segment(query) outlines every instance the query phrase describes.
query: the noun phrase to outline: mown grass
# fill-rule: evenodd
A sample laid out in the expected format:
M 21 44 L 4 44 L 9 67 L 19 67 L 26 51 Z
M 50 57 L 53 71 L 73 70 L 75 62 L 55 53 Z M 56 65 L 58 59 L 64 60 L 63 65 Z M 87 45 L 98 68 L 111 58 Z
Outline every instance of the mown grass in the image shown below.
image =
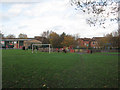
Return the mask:
M 95 52 L 95 54 L 120 54 L 120 52 Z
M 84 54 L 82 55 L 74 53 L 50 53 L 52 54 L 40 52 L 38 53 L 33 53 L 32 55 L 31 51 L 15 50 L 3 50 L 2 53 L 2 71 L 3 69 L 2 76 L 2 82 L 3 88 L 118 88 L 118 56 L 113 56 L 90 54 Z

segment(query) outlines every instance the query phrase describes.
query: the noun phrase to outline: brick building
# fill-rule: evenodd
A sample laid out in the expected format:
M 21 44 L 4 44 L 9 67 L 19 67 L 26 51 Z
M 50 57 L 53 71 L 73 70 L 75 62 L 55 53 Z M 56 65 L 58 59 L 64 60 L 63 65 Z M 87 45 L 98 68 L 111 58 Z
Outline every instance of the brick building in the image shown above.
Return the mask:
M 90 47 L 91 39 L 89 38 L 80 38 L 76 41 L 78 42 L 78 46 L 79 48 L 84 47 L 84 48 L 89 47 Z
M 104 38 L 102 37 L 95 37 L 91 38 L 80 38 L 77 40 L 78 44 L 78 47 L 81 48 L 88 48 L 86 47 L 91 48 L 100 48 L 98 43 L 101 38 Z
M 99 43 L 102 38 L 105 38 L 103 37 L 94 37 L 92 38 L 91 47 L 96 48 L 100 48 Z

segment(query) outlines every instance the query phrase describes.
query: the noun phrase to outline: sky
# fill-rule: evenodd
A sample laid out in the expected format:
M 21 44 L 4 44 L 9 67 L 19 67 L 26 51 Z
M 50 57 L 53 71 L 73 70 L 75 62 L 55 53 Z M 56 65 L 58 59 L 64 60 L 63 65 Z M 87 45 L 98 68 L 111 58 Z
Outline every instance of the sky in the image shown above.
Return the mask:
M 28 34 L 26 35 L 29 37 L 40 36 L 43 31 L 51 30 L 57 32 L 55 33 L 61 34 L 62 32 L 66 32 L 64 33 L 72 35 L 78 34 L 82 38 L 86 37 L 88 38 L 97 37 L 101 37 L 105 34 L 110 33 L 117 30 L 118 26 L 117 25 L 119 24 L 115 23 L 111 23 L 110 21 L 107 21 L 105 29 L 101 27 L 98 26 L 94 27 L 95 26 L 89 27 L 91 26 L 86 23 L 86 18 L 90 16 L 80 11 L 75 9 L 75 6 L 71 6 L 70 1 L 71 0 L 39 0 L 39 2 L 24 2 L 20 1 L 22 2 L 14 2 L 15 1 L 8 2 L 8 1 L 0 3 L 0 31 L 6 36 L 10 34 L 14 34 L 17 38 L 20 33 Z

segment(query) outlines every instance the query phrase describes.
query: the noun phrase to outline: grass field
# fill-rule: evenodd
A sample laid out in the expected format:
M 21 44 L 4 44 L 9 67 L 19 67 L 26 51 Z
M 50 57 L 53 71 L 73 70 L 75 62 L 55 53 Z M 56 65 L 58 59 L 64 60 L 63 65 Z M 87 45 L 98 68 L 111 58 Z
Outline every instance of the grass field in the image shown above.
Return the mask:
M 32 55 L 31 51 L 15 50 L 3 50 L 2 53 L 2 71 L 3 69 L 2 76 L 2 82 L 3 88 L 118 88 L 118 56 L 112 55 L 89 54 L 85 54 L 81 55 L 76 53 L 50 53 L 52 54 L 46 53 L 33 53 Z

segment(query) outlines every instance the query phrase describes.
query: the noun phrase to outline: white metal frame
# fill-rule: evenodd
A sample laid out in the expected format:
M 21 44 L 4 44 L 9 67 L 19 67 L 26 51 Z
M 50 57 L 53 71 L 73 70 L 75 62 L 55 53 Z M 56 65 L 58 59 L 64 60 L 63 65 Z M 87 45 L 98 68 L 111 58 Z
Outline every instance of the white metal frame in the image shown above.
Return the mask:
M 50 52 L 50 45 L 52 44 L 32 44 L 32 54 L 33 52 L 33 46 L 36 45 L 36 46 L 39 45 L 49 45 L 49 54 Z

